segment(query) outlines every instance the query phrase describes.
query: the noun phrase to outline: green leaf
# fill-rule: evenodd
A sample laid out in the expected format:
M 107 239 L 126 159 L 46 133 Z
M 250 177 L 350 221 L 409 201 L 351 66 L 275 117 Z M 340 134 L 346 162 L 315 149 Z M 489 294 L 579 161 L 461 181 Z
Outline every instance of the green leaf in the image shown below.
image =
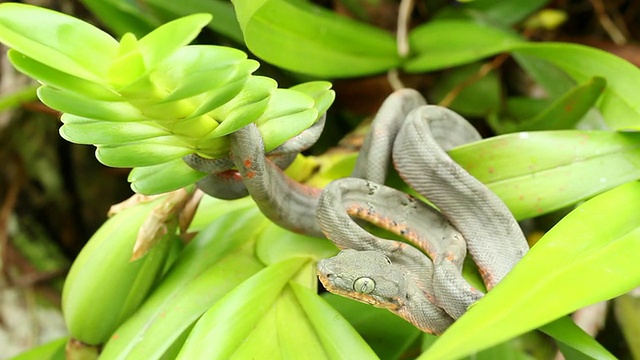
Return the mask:
M 431 21 L 412 30 L 409 35 L 410 46 L 415 55 L 402 66 L 407 72 L 423 72 L 452 67 L 468 63 L 506 51 L 518 44 L 525 42 L 514 34 L 496 28 L 470 21 L 442 19 Z
M 61 119 L 64 124 L 60 129 L 60 135 L 65 139 L 71 142 L 82 144 L 116 144 L 142 140 L 163 136 L 171 135 L 171 133 L 152 121 L 130 122 L 108 122 L 81 117 L 67 113 L 62 115 Z
M 521 21 L 551 1 L 547 0 L 531 0 L 524 2 L 520 2 L 496 0 L 476 0 L 461 4 L 462 10 L 472 15 L 479 15 L 488 18 L 492 23 L 496 23 L 505 26 L 509 26 Z
M 207 175 L 195 170 L 190 167 L 180 158 L 160 164 L 133 168 L 128 177 L 132 190 L 139 194 L 152 195 L 172 191 L 193 184 Z
M 16 356 L 11 358 L 11 360 L 65 360 L 65 346 L 69 338 L 65 337 L 66 338 L 57 339 L 45 344 L 35 347 Z
M 105 85 L 91 81 L 60 71 L 49 66 L 34 60 L 12 49 L 8 51 L 8 56 L 13 66 L 19 71 L 33 78 L 38 80 L 41 84 L 71 92 L 99 100 L 115 101 L 120 100 L 119 94 Z
M 118 328 L 106 345 L 101 355 L 101 359 L 130 358 L 159 359 L 179 337 L 195 323 L 202 314 L 240 284 L 262 269 L 263 265 L 253 255 L 253 238 L 266 220 L 255 207 L 240 207 L 232 210 L 217 212 L 218 218 L 210 218 L 211 223 L 188 244 L 155 290 L 137 312 Z M 249 227 L 244 225 L 249 222 L 258 226 Z
M 238 350 L 260 322 L 265 314 L 274 304 L 289 281 L 300 269 L 309 260 L 304 258 L 292 258 L 269 266 L 246 281 L 229 293 L 201 317 L 196 324 L 183 348 L 178 355 L 178 359 L 228 359 Z M 272 337 L 268 339 L 272 341 Z
M 191 146 L 174 136 L 162 136 L 141 141 L 119 144 L 107 144 L 97 146 L 96 153 L 96 158 L 102 163 L 108 166 L 117 167 L 140 167 L 156 165 L 174 160 L 195 152 Z
M 605 87 L 606 83 L 605 79 L 601 78 L 593 78 L 588 82 L 575 87 L 554 102 L 548 107 L 530 119 L 525 119 L 518 122 L 514 122 L 495 120 L 490 120 L 490 126 L 499 133 L 522 131 L 547 130 L 559 130 L 575 128 L 585 115 L 595 104 Z
M 222 123 L 211 133 L 211 137 L 219 137 L 227 135 L 235 131 L 256 120 L 265 110 L 268 104 L 271 93 L 276 90 L 277 84 L 274 79 L 258 76 L 252 76 L 247 82 L 243 90 L 230 101 L 210 112 L 209 115 Z
M 626 182 L 640 178 L 640 133 L 618 133 L 599 131 L 589 131 L 566 130 L 531 132 L 503 135 L 460 147 L 451 151 L 450 155 L 474 176 L 483 182 L 503 200 L 518 219 L 529 218 L 555 210 L 588 198 Z
M 143 257 L 134 261 L 131 260 L 139 229 L 154 209 L 163 200 L 160 198 L 153 201 L 137 204 L 118 213 L 106 221 L 83 248 L 73 264 L 65 281 L 62 296 L 62 306 L 65 322 L 72 337 L 86 344 L 95 345 L 103 344 L 118 326 L 134 313 L 143 302 L 161 275 L 170 248 L 169 241 L 162 241 Z
M 302 83 L 289 88 L 293 90 L 309 95 L 313 98 L 315 103 L 314 107 L 318 112 L 318 114 L 324 114 L 332 104 L 335 98 L 335 92 L 331 90 L 332 84 L 326 81 L 314 81 L 310 82 Z
M 291 2 L 283 0 L 234 0 L 238 21 L 243 32 L 246 45 L 255 54 L 266 61 L 282 68 L 319 77 L 349 77 L 383 72 L 399 65 L 399 60 L 394 39 L 389 33 L 371 26 L 351 20 L 315 5 L 302 1 Z
M 283 292 L 280 298 L 270 312 L 276 315 L 275 321 L 270 328 L 265 333 L 273 335 L 273 329 L 276 329 L 278 336 L 277 350 L 281 354 L 280 358 L 285 359 L 331 359 L 325 351 L 323 344 L 309 318 L 304 311 L 299 300 L 298 300 L 289 286 Z M 277 343 L 266 340 L 264 343 L 275 345 Z M 309 290 L 299 285 L 298 286 L 309 291 Z
M 464 87 L 447 107 L 465 116 L 484 116 L 499 110 L 501 103 L 500 95 L 502 91 L 501 87 L 500 80 L 495 72 L 490 72 L 485 76 L 478 80 Z M 434 98 L 434 102 L 437 103 L 444 99 L 449 92 L 467 81 L 476 75 L 483 65 L 480 63 L 474 63 L 446 71 L 435 83 L 430 92 Z
M 547 233 L 497 286 L 452 325 L 420 359 L 454 359 L 488 347 L 538 327 L 582 307 L 618 296 L 640 285 L 640 274 L 636 271 L 640 256 L 640 182 L 631 182 L 591 199 L 570 213 Z M 554 294 L 550 302 L 549 294 Z
M 528 333 L 518 337 L 504 342 L 462 358 L 458 358 L 458 360 L 492 360 L 496 359 L 521 360 L 553 359 L 556 352 L 546 337 L 535 333 Z M 424 333 L 422 344 L 423 351 L 426 351 L 431 345 L 437 341 L 438 337 Z
M 539 330 L 554 338 L 559 344 L 570 348 L 579 353 L 584 357 L 591 359 L 615 359 L 615 357 L 611 354 L 590 335 L 586 333 L 583 329 L 576 325 L 570 317 L 565 316 L 556 320 L 541 327 Z
M 137 109 L 127 102 L 119 101 L 107 101 L 95 99 L 78 94 L 58 89 L 48 86 L 43 86 L 38 89 L 37 95 L 45 105 L 64 113 L 68 113 L 82 117 L 99 120 L 117 122 L 124 122 L 146 120 L 150 120 Z
M 516 61 L 538 85 L 542 86 L 550 98 L 557 98 L 562 96 L 573 88 L 578 83 L 562 70 L 549 61 L 529 55 L 520 54 L 516 52 L 512 54 Z
M 194 45 L 184 47 L 178 50 L 158 67 L 152 76 L 153 81 L 172 91 L 161 101 L 166 102 L 178 100 L 194 96 L 220 87 L 227 83 L 237 81 L 247 77 L 258 68 L 259 64 L 255 61 L 247 59 L 247 55 L 239 50 L 218 46 L 205 46 Z M 229 99 L 236 94 L 231 93 Z
M 322 298 L 335 309 L 349 322 L 381 359 L 399 359 L 419 337 L 423 333 L 408 322 L 385 309 L 378 308 L 343 297 L 329 293 L 323 293 Z
M 315 102 L 311 97 L 301 92 L 295 91 L 288 89 L 274 89 L 270 97 L 266 108 L 260 117 L 255 121 L 259 128 L 265 143 L 265 151 L 270 151 L 308 128 L 315 122 L 318 117 L 318 112 L 314 109 Z
M 631 357 L 636 359 L 640 357 L 640 344 L 635 340 L 640 338 L 640 323 L 636 320 L 640 318 L 640 297 L 637 296 L 637 289 L 614 300 L 614 309 L 615 317 L 628 346 L 631 354 Z
M 314 292 L 307 288 L 292 282 L 290 285 L 300 305 L 313 326 L 317 336 L 323 345 L 326 353 L 329 359 L 377 359 L 377 356 L 369 346 L 346 320 L 333 308 L 319 296 Z
M 506 31 L 469 21 L 444 19 L 432 21 L 413 30 L 410 34 L 410 43 L 416 55 L 405 63 L 404 69 L 410 72 L 430 71 L 471 62 L 503 52 L 511 51 L 518 55 L 527 55 L 548 61 L 563 70 L 576 82 L 584 83 L 595 77 L 606 78 L 608 86 L 605 88 L 598 106 L 609 126 L 616 130 L 640 128 L 640 95 L 635 89 L 640 80 L 640 70 L 629 62 L 607 52 L 581 45 L 562 43 L 528 43 Z
M 243 41 L 242 33 L 238 24 L 232 4 L 228 1 L 224 0 L 209 0 L 205 1 L 199 0 L 182 0 L 179 2 L 172 0 L 146 0 L 141 3 L 170 14 L 174 17 L 189 15 L 195 13 L 208 13 L 213 15 L 213 21 L 207 25 L 212 30 L 230 38 L 241 45 Z
M 637 85 L 640 81 L 640 69 L 623 59 L 604 51 L 581 45 L 560 43 L 534 43 L 529 44 L 521 44 L 513 49 L 516 54 L 528 55 L 549 61 L 563 70 L 579 83 L 584 83 L 595 77 L 601 77 L 607 80 L 607 86 L 604 90 L 598 106 L 608 125 L 614 130 L 629 129 L 640 129 L 640 94 L 637 90 Z
M 70 16 L 47 9 L 34 6 L 15 3 L 0 4 L 0 41 L 23 54 L 39 62 L 66 73 L 91 81 L 99 83 L 105 78 L 110 65 L 117 55 L 118 47 L 118 42 L 108 34 L 88 23 Z
M 137 36 L 135 37 L 140 37 L 150 32 L 159 25 L 157 20 L 141 9 L 137 2 L 133 2 L 116 0 L 82 0 L 80 1 L 114 33 L 120 37 L 129 31 Z
M 167 23 L 159 27 L 138 41 L 138 47 L 144 58 L 145 64 L 148 69 L 152 69 L 176 51 L 190 43 L 200 32 L 203 27 L 212 20 L 211 14 L 192 14 Z
M 208 227 L 215 220 L 225 214 L 240 209 L 257 209 L 255 202 L 250 197 L 246 197 L 234 200 L 223 200 L 211 197 L 205 194 L 202 198 L 199 204 L 195 215 L 190 224 L 188 231 L 191 232 L 199 232 Z
M 265 229 L 256 241 L 256 255 L 264 264 L 273 264 L 288 258 L 295 257 L 308 257 L 317 260 L 330 257 L 336 255 L 338 250 L 333 243 L 325 239 L 311 237 L 291 232 L 271 223 Z
M 36 101 L 37 97 L 36 93 L 37 87 L 36 85 L 30 85 L 32 86 L 27 86 L 12 92 L 4 94 L 0 97 L 0 112 L 17 108 L 28 102 Z

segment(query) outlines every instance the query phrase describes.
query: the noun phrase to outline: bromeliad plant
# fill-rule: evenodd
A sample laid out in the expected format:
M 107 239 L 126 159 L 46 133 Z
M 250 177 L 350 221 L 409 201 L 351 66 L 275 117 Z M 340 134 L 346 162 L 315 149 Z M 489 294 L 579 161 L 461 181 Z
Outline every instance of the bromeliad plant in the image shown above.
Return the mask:
M 1 9 L 3 40 L 10 48 L 9 58 L 16 68 L 41 82 L 37 95 L 43 103 L 63 113 L 60 134 L 71 142 L 96 145 L 96 158 L 106 165 L 116 167 L 134 167 L 130 179 L 135 191 L 146 194 L 166 192 L 191 184 L 206 175 L 188 167 L 181 159 L 185 155 L 194 153 L 213 159 L 229 153 L 226 135 L 254 121 L 264 135 L 266 151 L 271 150 L 310 126 L 330 106 L 334 96 L 327 82 L 304 83 L 290 89 L 278 89 L 274 79 L 251 74 L 258 68 L 258 62 L 247 59 L 246 53 L 232 48 L 207 45 L 188 45 L 212 18 L 206 14 L 196 14 L 164 25 L 139 40 L 131 33 L 126 34 L 119 42 L 108 34 L 83 21 L 42 9 L 6 3 Z
M 314 261 L 337 251 L 329 242 L 289 233 L 266 221 L 248 198 L 230 203 L 205 197 L 189 229 L 200 233 L 184 249 L 175 232 L 179 226 L 177 212 L 184 208 L 194 182 L 206 175 L 188 168 L 180 158 L 190 152 L 212 158 L 228 152 L 226 135 L 251 122 L 257 122 L 268 151 L 307 128 L 328 108 L 334 97 L 327 82 L 314 82 L 279 90 L 273 80 L 251 74 L 258 65 L 239 50 L 216 46 L 188 45 L 209 21 L 210 15 L 191 15 L 161 26 L 140 39 L 125 33 L 120 41 L 82 21 L 44 9 L 16 4 L 1 4 L 0 9 L 0 40 L 13 49 L 8 53 L 15 67 L 43 83 L 37 94 L 44 103 L 64 113 L 61 135 L 72 142 L 97 145 L 96 158 L 110 166 L 135 167 L 130 176 L 135 191 L 150 194 L 187 188 L 117 214 L 96 233 L 76 260 L 64 287 L 63 308 L 72 339 L 102 348 L 101 358 L 277 358 L 376 358 L 398 358 L 420 333 L 386 313 L 328 296 L 316 296 Z M 563 316 L 583 306 L 618 296 L 638 285 L 640 188 L 640 138 L 637 133 L 620 131 L 640 128 L 640 94 L 635 89 L 640 80 L 640 71 L 623 60 L 597 50 L 571 44 L 529 43 L 507 28 L 542 6 L 546 1 L 530 1 L 514 9 L 497 0 L 469 2 L 409 32 L 410 55 L 398 56 L 394 39 L 385 32 L 320 9 L 304 1 L 266 0 L 235 0 L 236 22 L 225 18 L 208 26 L 236 40 L 243 39 L 254 55 L 285 69 L 320 77 L 351 77 L 397 69 L 414 74 L 457 66 L 433 91 L 439 98 L 476 71 L 482 58 L 507 52 L 551 94 L 549 99 L 508 98 L 499 108 L 497 78 L 491 73 L 461 93 L 450 106 L 464 114 L 484 115 L 497 133 L 511 133 L 452 150 L 450 155 L 505 200 L 517 219 L 531 218 L 591 198 L 550 230 L 502 283 L 476 304 L 423 354 L 423 358 L 444 359 L 464 356 L 538 328 L 554 337 L 562 350 L 571 348 L 595 358 L 613 358 L 610 354 Z M 119 17 L 133 25 L 147 24 L 148 16 L 131 4 L 118 1 L 84 0 L 87 5 L 106 20 Z M 222 14 L 234 14 L 229 3 L 215 0 L 195 2 L 176 7 L 174 1 L 148 0 L 143 3 L 175 15 L 208 10 L 207 3 Z M 380 329 L 389 343 L 365 342 L 335 308 L 364 332 Z M 136 261 L 130 261 L 140 226 L 153 247 Z M 513 344 L 503 343 L 484 353 L 495 358 L 514 353 Z M 343 164 L 327 171 L 321 182 L 348 172 Z M 574 130 L 575 126 L 609 129 L 605 131 Z M 433 340 L 425 336 L 425 350 Z

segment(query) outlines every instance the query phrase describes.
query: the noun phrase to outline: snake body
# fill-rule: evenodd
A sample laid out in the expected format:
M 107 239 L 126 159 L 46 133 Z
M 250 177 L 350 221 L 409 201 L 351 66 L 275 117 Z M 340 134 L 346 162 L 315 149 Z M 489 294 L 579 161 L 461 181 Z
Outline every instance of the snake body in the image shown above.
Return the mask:
M 318 262 L 318 277 L 329 291 L 393 311 L 424 331 L 435 334 L 441 333 L 473 303 L 484 295 L 472 286 L 460 275 L 467 249 L 477 265 L 488 290 L 501 280 L 528 250 L 524 235 L 504 203 L 485 186 L 453 161 L 445 152 L 452 148 L 481 138 L 466 120 L 452 111 L 442 107 L 426 105 L 423 97 L 414 90 L 404 89 L 395 92 L 385 101 L 375 118 L 358 158 L 352 177 L 335 180 L 324 189 L 316 189 L 294 182 L 265 154 L 262 138 L 255 124 L 250 124 L 230 135 L 231 160 L 242 179 L 242 188 L 251 195 L 264 214 L 280 226 L 313 236 L 326 236 L 342 250 L 337 256 Z M 405 182 L 435 205 L 438 210 L 406 194 L 383 185 L 390 160 Z M 380 238 L 370 233 L 355 222 L 356 218 L 392 232 L 401 237 L 404 242 Z M 205 169 L 210 162 L 190 158 L 185 160 L 196 169 Z

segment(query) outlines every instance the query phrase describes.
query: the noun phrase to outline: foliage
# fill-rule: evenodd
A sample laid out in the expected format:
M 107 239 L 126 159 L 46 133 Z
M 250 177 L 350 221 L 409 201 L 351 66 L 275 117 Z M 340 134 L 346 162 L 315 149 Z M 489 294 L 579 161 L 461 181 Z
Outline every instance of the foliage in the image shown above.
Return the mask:
M 409 73 L 447 71 L 448 79 L 435 86 L 434 97 L 442 99 L 485 65 L 485 58 L 507 53 L 547 91 L 548 98 L 499 97 L 499 83 L 494 72 L 462 90 L 450 107 L 464 114 L 484 116 L 498 136 L 452 150 L 450 155 L 501 197 L 520 220 L 568 209 L 572 211 L 541 238 L 511 274 L 437 340 L 424 336 L 422 358 L 440 359 L 504 355 L 529 359 L 528 351 L 506 340 L 538 338 L 536 327 L 558 340 L 561 349 L 596 358 L 614 357 L 564 316 L 578 308 L 622 295 L 640 284 L 638 271 L 640 231 L 640 135 L 629 131 L 640 129 L 639 69 L 607 52 L 575 44 L 529 42 L 513 28 L 547 2 L 476 1 L 445 8 L 409 33 L 410 54 L 399 56 L 392 36 L 371 25 L 344 17 L 302 0 L 233 0 L 234 10 L 225 0 L 189 1 L 178 8 L 169 0 L 133 2 L 85 0 L 86 5 L 121 37 L 119 41 L 85 22 L 47 10 L 15 4 L 0 4 L 0 41 L 11 47 L 10 58 L 16 68 L 43 83 L 37 93 L 42 102 L 64 113 L 61 135 L 69 141 L 97 145 L 96 158 L 109 166 L 136 167 L 129 176 L 136 192 L 159 193 L 188 186 L 205 175 L 186 167 L 180 157 L 195 152 L 209 158 L 228 153 L 227 135 L 253 121 L 262 131 L 269 150 L 309 127 L 330 106 L 334 95 L 327 83 L 320 81 L 278 90 L 274 79 L 253 75 L 258 65 L 240 50 L 212 45 L 188 45 L 204 26 L 245 45 L 261 60 L 294 73 L 297 78 L 349 78 L 399 70 Z M 71 326 L 71 335 L 91 345 L 104 344 L 103 358 L 199 358 L 261 357 L 272 358 L 398 358 L 414 343 L 386 342 L 396 330 L 415 341 L 420 335 L 416 329 L 390 325 L 370 337 L 385 316 L 370 307 L 359 306 L 357 318 L 350 311 L 351 303 L 316 295 L 315 261 L 337 252 L 330 242 L 287 232 L 268 222 L 248 199 L 229 202 L 205 197 L 191 226 L 200 233 L 184 248 L 161 241 L 152 250 L 163 253 L 145 274 L 140 263 L 112 260 L 132 249 L 139 218 L 127 216 L 121 252 L 91 250 L 104 234 L 96 233 L 73 267 L 80 269 L 82 257 L 91 255 L 102 267 L 71 271 L 66 288 L 76 286 L 85 303 L 66 310 L 66 315 L 85 306 L 113 305 L 96 317 L 77 315 L 68 321 L 93 330 L 91 337 Z M 117 283 L 102 282 L 109 297 L 91 295 L 92 288 L 80 284 L 106 274 L 123 271 L 135 299 L 128 299 Z M 330 161 L 314 181 L 325 182 L 349 171 L 348 155 Z M 101 318 L 118 322 L 96 335 Z M 152 204 L 146 203 L 133 210 L 142 215 Z M 113 230 L 115 218 L 108 221 L 100 231 Z M 155 28 L 168 19 L 187 16 Z M 151 16 L 139 4 L 153 8 Z

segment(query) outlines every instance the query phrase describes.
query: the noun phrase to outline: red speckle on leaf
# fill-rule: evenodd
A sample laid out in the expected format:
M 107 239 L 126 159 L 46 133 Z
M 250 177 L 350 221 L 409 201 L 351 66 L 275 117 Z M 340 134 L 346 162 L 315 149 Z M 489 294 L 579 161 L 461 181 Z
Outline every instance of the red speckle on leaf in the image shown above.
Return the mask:
M 564 110 L 567 112 L 571 112 L 573 108 L 573 104 L 569 103 L 564 106 Z

